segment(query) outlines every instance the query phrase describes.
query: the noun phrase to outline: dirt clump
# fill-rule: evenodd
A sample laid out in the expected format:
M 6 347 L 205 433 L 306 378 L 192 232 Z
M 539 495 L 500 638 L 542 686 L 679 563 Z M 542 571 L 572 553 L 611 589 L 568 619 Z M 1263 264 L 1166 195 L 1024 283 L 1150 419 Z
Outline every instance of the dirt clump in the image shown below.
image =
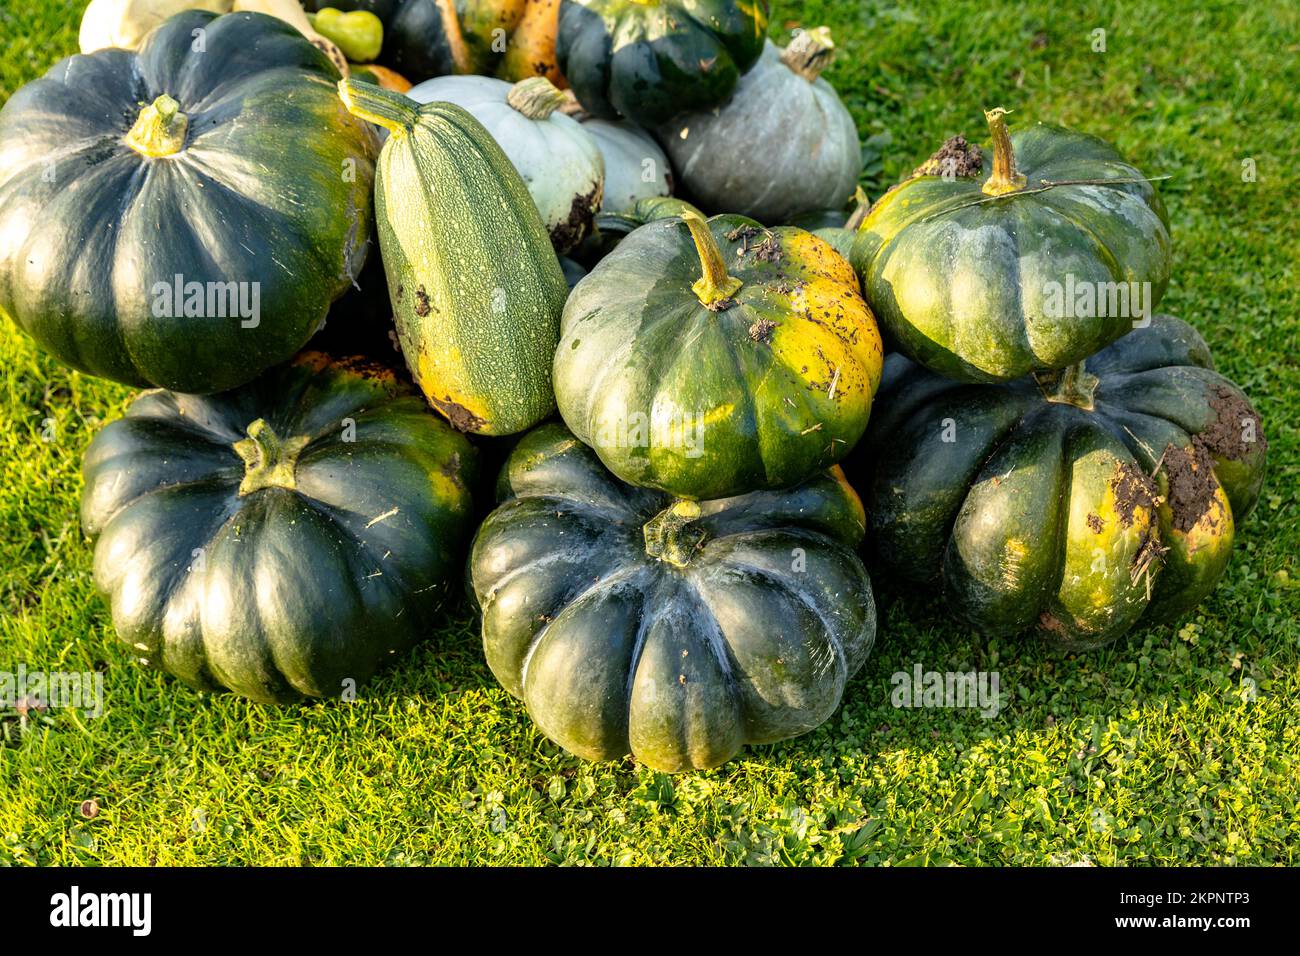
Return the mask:
M 1222 458 L 1238 461 L 1245 459 L 1256 444 L 1264 451 L 1268 446 L 1264 436 L 1260 417 L 1241 395 L 1224 385 L 1217 385 L 1212 388 L 1207 398 L 1215 417 L 1197 437 L 1211 453 Z
M 1133 525 L 1137 508 L 1144 508 L 1153 513 L 1155 508 L 1156 489 L 1150 478 L 1132 461 L 1120 462 L 1115 477 L 1110 481 L 1115 502 L 1114 507 L 1121 528 L 1126 529 Z
M 1201 436 L 1194 436 L 1190 448 L 1182 448 L 1171 444 L 1167 446 L 1162 457 L 1162 466 L 1168 482 L 1167 498 L 1172 514 L 1174 529 L 1184 532 L 1191 531 L 1213 507 L 1219 486 L 1213 470 L 1214 463 L 1211 451 Z
M 486 420 L 475 414 L 460 404 L 447 397 L 440 400 L 430 397 L 430 401 L 448 420 L 453 427 L 462 432 L 476 431 L 486 424 Z
M 949 139 L 925 162 L 916 168 L 912 174 L 913 178 L 921 176 L 941 176 L 946 173 L 958 177 L 969 177 L 979 174 L 982 170 L 982 155 L 979 148 L 969 143 L 964 136 L 958 135 Z

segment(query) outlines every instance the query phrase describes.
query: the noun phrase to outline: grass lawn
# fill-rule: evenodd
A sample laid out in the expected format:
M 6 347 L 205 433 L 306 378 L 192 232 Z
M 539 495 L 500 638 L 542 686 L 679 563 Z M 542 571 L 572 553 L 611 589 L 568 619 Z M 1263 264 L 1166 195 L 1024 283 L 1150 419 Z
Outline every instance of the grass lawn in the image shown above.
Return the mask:
M 1199 327 L 1223 371 L 1246 389 L 1264 417 L 1271 472 L 1258 510 L 1240 530 L 1234 560 L 1213 598 L 1174 626 L 1145 629 L 1101 652 L 1063 658 L 1027 640 L 987 641 L 954 624 L 939 607 L 884 596 L 878 647 L 829 723 L 803 739 L 751 749 L 721 770 L 669 778 L 628 762 L 589 766 L 546 741 L 488 672 L 468 610 L 366 689 L 358 700 L 273 709 L 229 697 L 207 697 L 133 663 L 91 586 L 90 550 L 78 527 L 79 457 L 97 426 L 121 414 L 130 390 L 67 371 L 5 323 L 0 328 L 0 603 L 0 670 L 103 670 L 107 694 L 104 717 L 57 710 L 0 750 L 0 864 L 835 863 L 1293 863 L 1300 852 L 1300 397 L 1296 209 L 1300 188 L 1300 11 L 1293 4 L 1060 2 L 777 0 L 772 35 L 796 25 L 830 24 L 842 53 L 827 74 L 882 152 L 872 194 L 907 172 L 954 132 L 984 140 L 982 107 L 1014 107 L 1017 121 L 1047 118 L 1110 138 L 1145 172 L 1173 176 L 1161 187 L 1174 223 L 1175 275 L 1162 307 Z M 6 0 L 0 8 L 0 102 L 76 47 L 79 0 Z M 993 720 L 972 711 L 893 709 L 890 676 L 918 663 L 935 670 L 998 670 L 1005 701 Z M 1242 181 L 1245 159 L 1255 160 L 1256 182 Z M 0 711 L 8 735 L 15 736 L 17 715 Z

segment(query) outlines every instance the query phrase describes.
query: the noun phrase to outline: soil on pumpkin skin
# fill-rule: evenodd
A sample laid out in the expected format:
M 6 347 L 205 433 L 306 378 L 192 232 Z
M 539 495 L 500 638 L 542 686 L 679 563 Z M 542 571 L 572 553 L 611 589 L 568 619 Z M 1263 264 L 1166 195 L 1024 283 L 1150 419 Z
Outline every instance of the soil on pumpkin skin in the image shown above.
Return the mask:
M 603 185 L 597 185 L 588 194 L 574 197 L 567 218 L 550 231 L 551 240 L 556 249 L 573 249 L 591 232 L 595 214 L 600 205 L 603 191 Z
M 1121 528 L 1126 529 L 1133 524 L 1136 510 L 1140 507 L 1154 513 L 1155 507 L 1156 489 L 1149 477 L 1134 462 L 1121 462 L 1111 483 L 1115 501 L 1114 508 Z
M 1168 445 L 1163 456 L 1162 465 L 1168 481 L 1168 501 L 1173 515 L 1172 524 L 1177 531 L 1189 532 L 1211 511 L 1219 485 L 1213 471 L 1214 463 L 1212 453 L 1201 436 L 1193 436 L 1191 449 Z
M 1261 418 L 1240 396 L 1222 385 L 1217 385 L 1208 397 L 1209 404 L 1216 416 L 1197 437 L 1211 453 L 1222 458 L 1239 461 L 1244 460 L 1251 450 L 1253 443 L 1246 441 L 1245 435 L 1249 427 L 1260 449 L 1267 450 L 1268 444 L 1263 434 Z
M 424 287 L 421 285 L 416 288 L 416 304 L 413 310 L 417 316 L 422 318 L 428 315 L 431 310 L 431 305 L 429 297 Z
M 429 402 L 442 413 L 453 427 L 460 431 L 465 432 L 475 431 L 487 424 L 486 420 L 475 414 L 460 404 L 447 397 L 441 400 L 430 397 Z

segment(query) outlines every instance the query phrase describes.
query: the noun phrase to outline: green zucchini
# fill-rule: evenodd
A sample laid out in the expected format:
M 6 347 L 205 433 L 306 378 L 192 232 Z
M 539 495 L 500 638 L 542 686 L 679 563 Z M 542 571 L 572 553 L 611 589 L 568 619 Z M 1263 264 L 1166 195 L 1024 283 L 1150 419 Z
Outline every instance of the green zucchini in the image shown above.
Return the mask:
M 540 215 L 519 174 L 489 133 L 465 109 L 441 101 L 421 106 L 403 95 L 349 79 L 339 83 L 341 99 L 354 114 L 390 131 L 377 165 L 375 192 L 376 219 L 399 342 L 412 375 L 432 405 L 459 430 L 490 435 L 506 435 L 525 430 L 553 413 L 552 363 L 568 286 Z

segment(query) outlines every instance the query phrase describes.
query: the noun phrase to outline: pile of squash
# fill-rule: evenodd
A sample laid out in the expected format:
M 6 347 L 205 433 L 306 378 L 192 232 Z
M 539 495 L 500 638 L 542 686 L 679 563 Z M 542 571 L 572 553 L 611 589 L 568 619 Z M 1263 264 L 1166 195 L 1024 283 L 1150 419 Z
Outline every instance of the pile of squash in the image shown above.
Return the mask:
M 1034 632 L 1071 652 L 1111 642 L 1140 622 L 1168 620 L 1200 602 L 1225 570 L 1235 529 L 1259 498 L 1267 447 L 1258 415 L 1185 322 L 1153 312 L 1171 276 L 1170 230 L 1153 182 L 1100 139 L 1045 124 L 1009 129 L 1004 110 L 988 111 L 990 149 L 957 137 L 871 205 L 857 186 L 862 161 L 854 122 L 821 72 L 835 51 L 826 29 L 798 30 L 784 49 L 771 43 L 763 0 L 337 0 L 303 8 L 276 0 L 92 0 L 82 27 L 82 50 L 15 94 L 0 112 L 0 311 L 70 368 L 146 389 L 85 451 L 82 519 L 117 633 L 139 657 L 194 686 L 269 703 L 349 695 L 390 657 L 432 634 L 468 578 L 490 670 L 551 740 L 587 759 L 634 758 L 668 771 L 717 766 L 746 746 L 810 732 L 831 716 L 876 639 L 872 572 L 940 594 L 958 625 L 992 635 Z

